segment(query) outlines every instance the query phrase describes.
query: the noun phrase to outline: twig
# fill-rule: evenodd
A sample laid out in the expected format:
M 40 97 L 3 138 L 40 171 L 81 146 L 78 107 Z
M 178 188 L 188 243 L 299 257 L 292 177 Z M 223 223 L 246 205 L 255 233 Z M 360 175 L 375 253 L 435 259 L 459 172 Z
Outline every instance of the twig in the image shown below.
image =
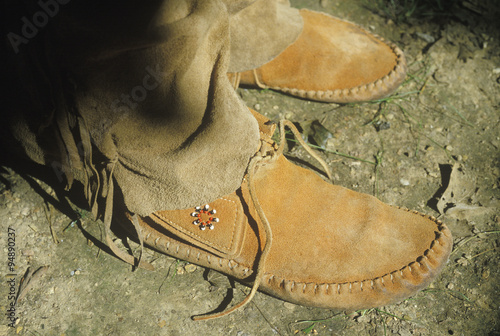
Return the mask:
M 51 234 L 52 237 L 55 244 L 59 244 L 59 240 L 58 239 L 55 231 L 53 228 L 52 224 L 53 212 L 53 208 L 50 203 L 46 202 L 45 205 L 44 210 L 47 220 L 48 221 Z
M 500 230 L 496 230 L 498 231 L 489 231 L 479 232 L 471 236 L 465 238 L 456 244 L 456 245 L 451 254 L 452 255 L 458 251 L 458 249 L 467 243 L 471 240 L 475 238 L 480 238 L 481 235 L 496 234 L 500 233 Z
M 475 258 L 481 255 L 490 251 L 493 251 L 499 249 L 497 248 L 492 248 L 487 250 L 486 250 L 471 257 L 469 258 L 471 259 Z
M 377 165 L 377 163 L 372 161 L 367 160 L 352 156 L 351 156 L 347 154 L 332 150 L 329 150 L 323 147 L 319 146 L 309 143 L 307 143 L 309 147 L 313 148 L 329 153 L 341 156 L 355 160 L 367 163 L 374 165 Z M 298 141 L 294 139 L 287 139 L 287 140 L 298 143 Z

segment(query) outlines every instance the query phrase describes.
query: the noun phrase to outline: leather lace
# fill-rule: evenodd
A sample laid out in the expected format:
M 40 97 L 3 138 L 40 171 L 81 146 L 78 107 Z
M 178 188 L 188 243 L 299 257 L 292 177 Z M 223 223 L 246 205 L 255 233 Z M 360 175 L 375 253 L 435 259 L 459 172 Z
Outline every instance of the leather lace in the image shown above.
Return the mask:
M 231 73 L 231 77 L 230 81 L 232 86 L 235 90 L 240 86 L 241 78 L 241 72 L 234 72 L 236 73 Z M 255 69 L 251 69 L 252 73 L 254 77 L 255 83 L 259 88 L 264 89 L 268 89 L 269 87 L 261 82 L 258 77 L 257 70 Z

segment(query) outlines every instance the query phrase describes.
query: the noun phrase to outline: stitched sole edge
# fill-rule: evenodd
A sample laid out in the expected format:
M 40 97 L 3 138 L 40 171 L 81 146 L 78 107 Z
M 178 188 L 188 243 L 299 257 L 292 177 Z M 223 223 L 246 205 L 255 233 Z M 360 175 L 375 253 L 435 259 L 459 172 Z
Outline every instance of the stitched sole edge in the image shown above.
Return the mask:
M 379 277 L 351 282 L 337 283 L 307 283 L 282 278 L 266 272 L 259 290 L 265 292 L 281 299 L 299 304 L 334 309 L 356 309 L 369 308 L 389 304 L 400 301 L 414 294 L 428 285 L 445 265 L 451 252 L 452 242 L 452 235 L 448 228 L 439 220 L 434 217 L 423 214 L 417 211 L 413 211 L 403 208 L 395 207 L 432 220 L 436 225 L 436 237 L 422 254 L 409 264 Z M 218 271 L 234 277 L 247 284 L 251 284 L 253 272 L 250 265 L 244 265 L 232 260 L 215 256 L 196 247 L 181 243 L 158 232 L 141 220 L 141 225 L 146 234 L 144 238 L 144 243 L 152 248 L 168 255 Z M 342 298 L 355 294 L 364 295 L 369 295 L 370 291 L 376 293 L 385 292 L 389 295 L 383 295 L 378 302 L 369 302 L 365 305 L 361 304 L 336 306 L 334 302 L 343 303 Z M 326 296 L 329 298 L 320 302 L 315 302 L 315 296 Z
M 255 85 L 263 89 L 269 89 L 277 91 L 297 97 L 306 99 L 332 103 L 348 103 L 368 101 L 382 98 L 392 93 L 405 79 L 407 70 L 406 59 L 402 50 L 393 43 L 376 34 L 370 32 L 358 25 L 342 19 L 336 18 L 335 19 L 355 25 L 363 32 L 375 38 L 380 42 L 388 46 L 394 54 L 396 59 L 396 64 L 392 70 L 385 76 L 369 83 L 350 88 L 323 91 L 307 90 L 295 88 L 275 86 L 269 86 L 260 79 L 261 85 Z M 315 12 L 328 17 L 333 16 L 320 12 Z M 229 76 L 230 78 L 235 74 L 230 72 Z

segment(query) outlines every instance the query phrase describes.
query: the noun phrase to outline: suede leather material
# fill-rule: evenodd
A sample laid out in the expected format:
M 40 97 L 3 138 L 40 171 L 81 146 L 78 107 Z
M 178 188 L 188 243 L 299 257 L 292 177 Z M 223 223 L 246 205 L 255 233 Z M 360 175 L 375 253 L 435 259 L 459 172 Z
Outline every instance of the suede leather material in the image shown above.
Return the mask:
M 406 64 L 403 53 L 395 46 L 351 23 L 333 17 L 326 14 L 302 9 L 300 13 L 304 21 L 303 31 L 297 40 L 271 61 L 252 71 L 241 72 L 240 84 L 270 88 L 301 97 L 322 101 L 346 102 L 363 101 L 375 99 L 388 95 L 398 87 L 405 78 Z
M 230 60 L 228 72 L 240 72 L 256 68 L 272 60 L 296 40 L 302 31 L 303 25 L 303 20 L 297 9 L 290 7 L 288 1 L 268 0 L 259 0 L 230 17 Z
M 273 163 L 269 163 L 258 172 L 255 188 L 273 231 L 273 246 L 265 267 L 266 276 L 261 289 L 289 301 L 305 305 L 344 309 L 358 309 L 378 306 L 396 302 L 427 286 L 432 278 L 438 273 L 450 253 L 452 245 L 451 235 L 446 227 L 427 217 L 389 206 L 370 196 L 326 183 L 314 173 L 291 164 L 282 156 Z M 437 256 L 423 257 L 433 247 Z M 325 284 L 330 284 L 330 290 L 338 296 L 329 295 Z M 387 286 L 380 282 L 385 277 L 389 279 Z M 437 232 L 441 232 L 439 243 L 435 242 Z M 362 282 L 365 286 L 364 291 L 360 288 Z M 398 270 L 404 270 L 403 277 Z M 353 288 L 359 292 L 353 295 Z
M 120 93 L 133 91 L 134 83 L 142 84 L 146 76 L 151 75 L 151 83 L 158 82 L 157 87 L 147 92 L 146 98 L 132 109 L 121 103 L 115 116 L 109 123 L 109 130 L 96 145 L 108 158 L 119 157 L 113 174 L 122 191 L 128 210 L 139 214 L 146 215 L 159 209 L 171 209 L 182 208 L 218 198 L 236 189 L 240 184 L 249 158 L 255 151 L 258 136 L 256 123 L 228 85 L 225 76 L 228 59 L 228 15 L 224 15 L 225 7 L 217 2 L 201 2 L 185 17 L 172 22 L 168 20 L 154 22 L 153 30 L 164 36 L 159 43 L 146 49 L 134 50 L 86 66 L 80 77 L 87 89 L 78 100 L 80 110 L 86 110 L 85 116 L 89 129 L 98 130 L 103 120 L 101 111 L 113 105 Z
M 17 95 L 11 97 L 10 126 L 15 139 L 29 158 L 41 164 L 53 165 L 59 177 L 66 175 L 70 186 L 73 178 L 84 184 L 90 204 L 98 196 L 106 197 L 110 177 L 115 181 L 124 196 L 125 205 L 131 211 L 145 216 L 158 210 L 183 208 L 214 200 L 235 190 L 240 186 L 249 159 L 257 149 L 259 135 L 257 123 L 231 87 L 226 77 L 229 61 L 229 16 L 248 5 L 248 1 L 176 1 L 149 2 L 139 8 L 135 2 L 126 1 L 119 7 L 109 3 L 76 1 L 61 7 L 60 13 L 51 20 L 51 24 L 12 59 L 35 58 L 45 53 L 52 68 L 57 73 L 45 87 L 31 78 L 30 65 L 22 65 L 28 73 L 18 79 L 20 86 L 32 82 L 32 89 L 40 91 L 40 96 L 21 104 Z M 55 108 L 54 117 L 47 117 L 51 110 L 37 109 L 28 102 L 38 102 L 38 98 L 59 103 Z M 52 47 L 48 51 L 38 50 L 38 42 Z M 66 82 L 56 87 L 61 76 Z M 52 97 L 52 92 L 64 97 Z
M 386 205 L 371 196 L 326 183 L 312 172 L 291 164 L 282 156 L 275 163 L 262 168 L 255 186 L 261 204 L 270 204 L 265 208 L 273 208 L 265 213 L 272 226 L 273 234 L 281 239 L 273 240 L 273 252 L 267 262 L 270 272 L 276 276 L 295 281 L 320 283 L 327 282 L 342 283 L 374 278 L 395 271 L 394 265 L 404 266 L 414 261 L 429 247 L 429 243 L 435 238 L 436 223 Z M 287 248 L 292 240 L 302 247 L 292 254 L 288 253 Z M 405 251 L 400 254 L 394 251 Z M 295 278 L 299 273 L 301 278 Z M 315 261 L 310 263 L 303 260 Z
M 205 214 L 201 214 L 200 218 L 193 216 L 193 214 L 198 214 L 195 208 L 187 209 L 188 213 L 184 210 L 161 211 L 151 214 L 150 217 L 156 224 L 152 224 L 160 230 L 167 230 L 184 240 L 200 247 L 216 255 L 230 259 L 236 257 L 241 252 L 242 242 L 247 226 L 244 222 L 245 221 L 243 208 L 241 203 L 236 195 L 230 194 L 211 203 L 210 211 L 215 209 L 216 213 L 211 215 Z M 213 229 L 205 228 L 206 233 L 200 228 L 200 224 L 195 224 L 196 220 L 207 221 L 208 218 L 224 218 L 223 222 L 213 222 Z
M 444 265 L 452 248 L 452 236 L 444 224 L 432 217 L 387 205 L 372 196 L 359 193 L 325 182 L 315 173 L 292 164 L 282 155 L 274 155 L 266 144 L 257 155 L 264 153 L 255 173 L 255 180 L 251 186 L 246 177 L 240 189 L 228 196 L 233 200 L 241 203 L 241 208 L 231 205 L 232 212 L 224 208 L 224 203 L 209 203 L 210 208 L 217 208 L 219 221 L 213 230 L 200 230 L 192 222 L 191 209 L 158 212 L 152 226 L 150 217 L 142 218 L 141 223 L 145 243 L 169 255 L 226 273 L 248 282 L 252 281 L 259 256 L 267 239 L 248 188 L 253 188 L 271 226 L 273 238 L 271 250 L 264 267 L 265 274 L 260 286 L 260 290 L 297 304 L 337 309 L 363 309 L 398 302 L 428 285 Z M 232 249 L 231 253 L 215 253 L 206 247 L 208 241 L 238 242 L 241 246 Z M 240 223 L 247 228 L 239 230 L 240 238 L 234 236 L 234 218 L 241 215 L 234 209 L 243 209 L 243 219 Z M 263 141 L 268 143 L 273 127 L 264 124 L 265 119 L 259 116 Z M 177 224 L 195 233 L 185 240 L 170 223 L 175 219 Z

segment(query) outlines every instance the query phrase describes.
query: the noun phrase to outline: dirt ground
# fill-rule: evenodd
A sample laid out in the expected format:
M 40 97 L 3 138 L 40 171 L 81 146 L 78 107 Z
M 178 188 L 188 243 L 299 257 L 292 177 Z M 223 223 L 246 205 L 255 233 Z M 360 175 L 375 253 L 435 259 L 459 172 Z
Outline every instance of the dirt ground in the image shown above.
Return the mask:
M 2 314 L 0 335 L 229 335 L 242 336 L 265 335 L 500 335 L 500 29 L 495 21 L 500 16 L 499 1 L 457 1 L 451 15 L 420 15 L 366 8 L 363 1 L 324 0 L 320 1 L 292 1 L 292 5 L 327 12 L 356 23 L 398 44 L 406 53 L 410 74 L 396 94 L 383 101 L 351 105 L 325 104 L 305 101 L 266 90 L 238 89 L 239 94 L 248 105 L 275 120 L 286 118 L 298 123 L 322 149 L 320 153 L 330 165 L 337 184 L 376 196 L 385 202 L 413 209 L 436 216 L 445 222 L 454 234 L 455 245 L 449 262 L 440 276 L 425 290 L 399 304 L 364 311 L 342 313 L 290 304 L 261 293 L 243 310 L 221 319 L 196 323 L 189 318 L 193 315 L 213 310 L 229 297 L 236 301 L 242 299 L 247 288 L 231 281 L 224 276 L 148 250 L 145 257 L 153 261 L 156 271 L 136 270 L 109 254 L 103 245 L 100 222 L 93 221 L 86 211 L 62 206 L 52 189 L 44 182 L 7 167 L 2 170 L 0 181 L 0 247 L 2 251 L 0 302 Z M 8 328 L 9 290 L 18 291 L 21 278 L 28 268 L 36 270 L 47 265 L 34 275 L 24 296 L 15 308 L 16 321 L 14 328 Z M 10 271 L 7 260 L 9 231 L 15 233 L 15 268 Z M 303 149 L 292 148 L 287 156 L 309 160 Z M 313 120 L 322 125 L 321 132 L 310 126 Z

